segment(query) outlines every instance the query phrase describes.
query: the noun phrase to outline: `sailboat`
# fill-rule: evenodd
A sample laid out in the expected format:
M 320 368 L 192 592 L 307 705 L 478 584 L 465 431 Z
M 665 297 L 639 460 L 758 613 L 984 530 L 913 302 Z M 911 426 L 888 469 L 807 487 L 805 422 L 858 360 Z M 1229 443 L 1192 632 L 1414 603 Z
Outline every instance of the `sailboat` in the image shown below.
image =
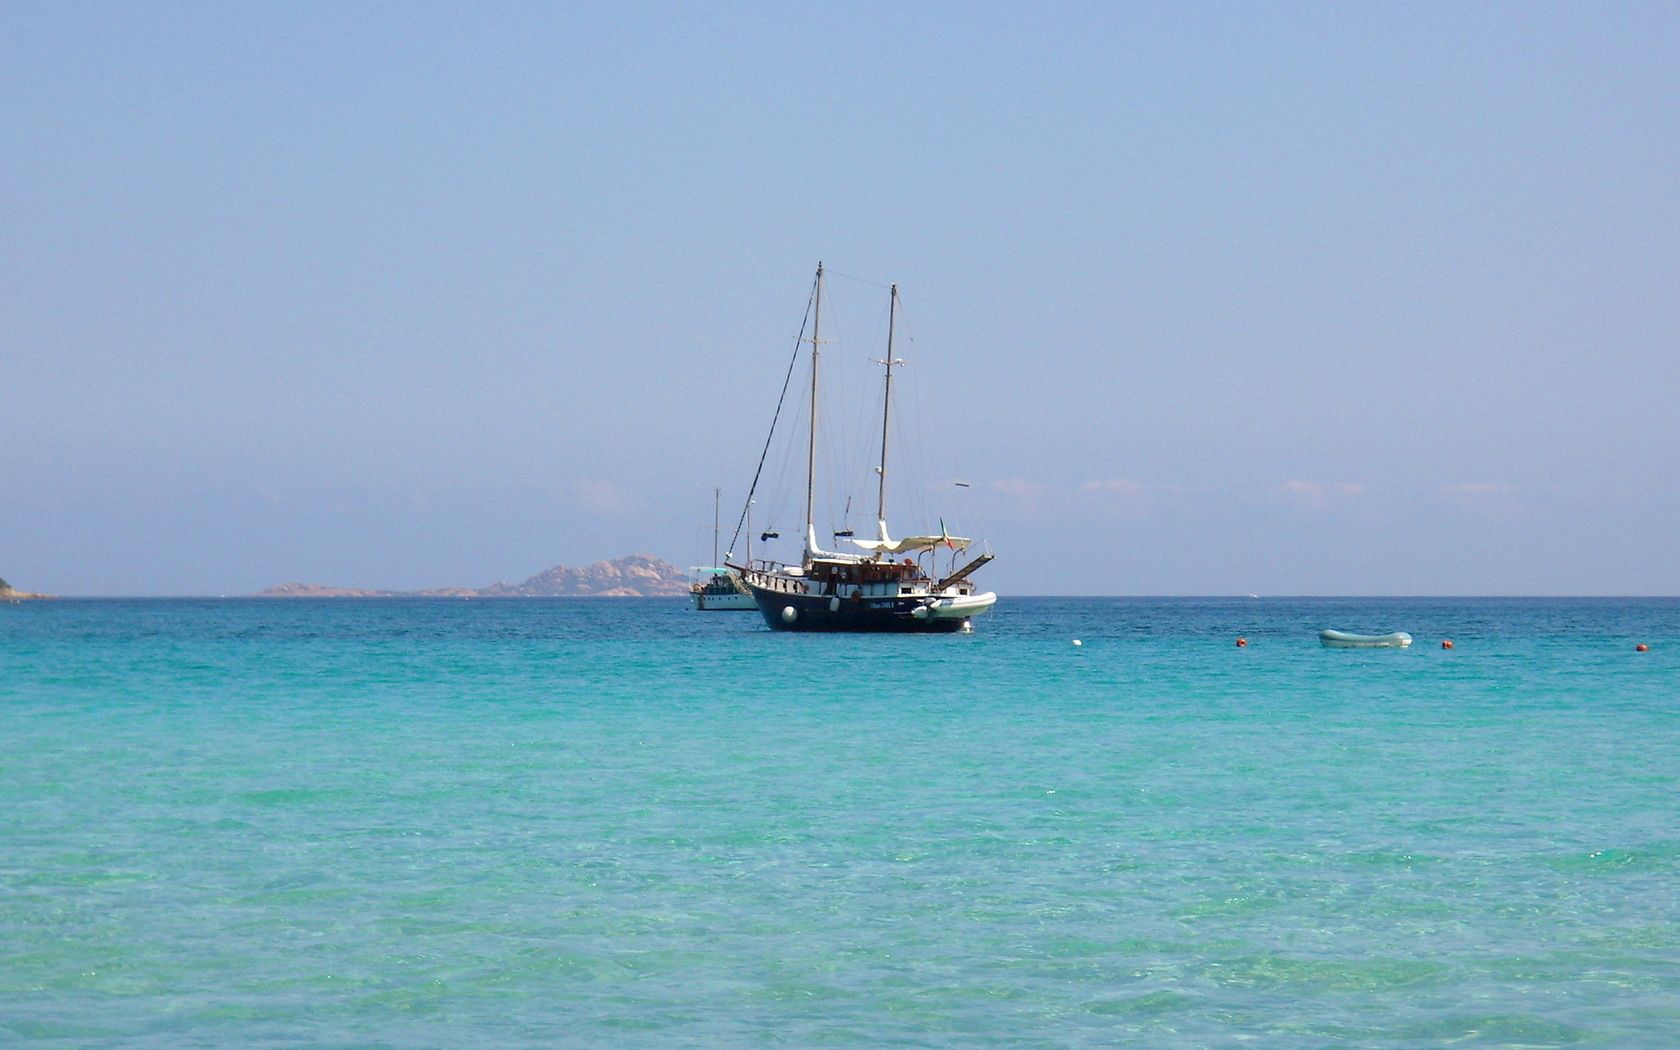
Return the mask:
M 823 266 L 819 262 L 815 281 L 810 363 L 811 379 L 806 471 L 805 544 L 799 565 L 749 559 L 746 566 L 734 566 L 767 624 L 776 630 L 938 633 L 971 630 L 971 619 L 990 610 L 997 600 L 993 592 L 977 592 L 971 575 L 995 557 L 987 550 L 958 567 L 954 558 L 974 546 L 971 539 L 950 535 L 941 522 L 940 534 L 892 537 L 887 526 L 886 505 L 893 368 L 893 333 L 898 307 L 897 284 L 891 286 L 885 370 L 875 539 L 846 538 L 859 552 L 826 551 L 818 545 L 814 515 Z M 942 575 L 935 571 L 935 553 L 943 549 L 952 553 L 951 569 Z
M 702 611 L 750 611 L 757 608 L 755 601 L 735 570 L 717 565 L 720 523 L 719 516 L 721 491 L 714 489 L 714 550 L 713 565 L 696 567 L 690 569 L 697 577 L 690 587 L 691 598 L 696 609 Z

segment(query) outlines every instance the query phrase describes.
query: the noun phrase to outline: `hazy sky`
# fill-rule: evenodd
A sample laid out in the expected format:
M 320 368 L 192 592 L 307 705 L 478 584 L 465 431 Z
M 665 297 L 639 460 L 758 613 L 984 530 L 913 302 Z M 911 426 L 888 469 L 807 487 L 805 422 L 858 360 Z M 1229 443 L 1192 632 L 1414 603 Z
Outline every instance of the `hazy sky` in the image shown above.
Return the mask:
M 22 588 L 66 594 L 235 594 L 290 580 L 387 587 L 478 585 L 641 550 L 686 565 L 709 559 L 712 487 L 738 502 L 751 475 L 818 259 L 838 274 L 902 286 L 920 390 L 918 432 L 955 462 L 919 474 L 929 487 L 969 479 L 961 525 L 1000 553 L 983 582 L 1005 594 L 1677 594 L 1680 585 L 1680 8 L 1672 4 L 761 5 L 51 4 L 0 8 L 0 575 Z M 884 292 L 837 275 L 834 294 L 881 307 Z M 836 322 L 866 345 L 881 327 L 867 310 Z

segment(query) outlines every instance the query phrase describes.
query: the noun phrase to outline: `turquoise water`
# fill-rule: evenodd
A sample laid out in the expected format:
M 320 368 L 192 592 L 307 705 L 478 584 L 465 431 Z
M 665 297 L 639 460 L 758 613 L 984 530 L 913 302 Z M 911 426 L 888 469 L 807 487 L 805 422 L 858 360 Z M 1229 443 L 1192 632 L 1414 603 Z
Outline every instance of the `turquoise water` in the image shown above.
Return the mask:
M 965 636 L 900 638 L 779 635 L 748 614 L 694 613 L 677 601 L 76 601 L 0 606 L 0 1044 L 55 1046 L 1001 1046 L 1672 1045 L 1680 1043 L 1680 603 L 1672 600 L 1015 600 Z M 1411 651 L 1323 650 L 1314 636 L 1322 626 L 1417 635 Z

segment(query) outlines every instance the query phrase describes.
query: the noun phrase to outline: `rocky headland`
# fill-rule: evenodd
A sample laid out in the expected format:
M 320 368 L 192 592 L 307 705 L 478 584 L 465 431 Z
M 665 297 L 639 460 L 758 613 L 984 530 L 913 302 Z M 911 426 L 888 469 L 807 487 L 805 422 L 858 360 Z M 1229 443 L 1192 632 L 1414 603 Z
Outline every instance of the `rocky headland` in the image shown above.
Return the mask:
M 651 555 L 634 554 L 611 561 L 600 561 L 584 567 L 556 566 L 517 584 L 499 582 L 480 588 L 438 588 L 415 591 L 370 590 L 305 583 L 287 583 L 261 591 L 257 597 L 290 598 L 337 598 L 453 597 L 470 598 L 540 597 L 658 597 L 686 595 L 690 586 L 686 576 L 672 564 Z
M 14 588 L 3 579 L 0 579 L 0 601 L 13 601 L 45 599 L 52 596 L 48 595 L 21 591 Z

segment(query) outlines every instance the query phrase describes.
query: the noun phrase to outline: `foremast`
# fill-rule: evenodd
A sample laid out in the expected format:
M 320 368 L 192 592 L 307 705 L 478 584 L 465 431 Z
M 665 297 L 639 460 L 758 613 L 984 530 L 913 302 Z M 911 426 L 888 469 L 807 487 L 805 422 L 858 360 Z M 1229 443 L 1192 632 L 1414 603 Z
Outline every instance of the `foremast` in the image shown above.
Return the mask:
M 819 261 L 816 274 L 812 328 L 811 378 L 807 467 L 806 518 L 806 545 L 803 560 L 807 565 L 820 549 L 816 542 L 814 515 L 815 465 L 818 419 L 818 378 L 820 355 L 820 324 L 823 283 L 823 263 Z
M 893 369 L 895 364 L 902 364 L 893 357 L 895 319 L 898 300 L 897 286 L 894 282 L 890 287 L 889 321 L 886 356 L 884 361 L 877 361 L 885 366 L 885 378 L 883 400 L 881 451 L 878 472 L 878 500 L 877 519 L 880 537 L 884 541 L 888 538 L 885 514 L 885 497 L 887 489 L 887 472 Z

